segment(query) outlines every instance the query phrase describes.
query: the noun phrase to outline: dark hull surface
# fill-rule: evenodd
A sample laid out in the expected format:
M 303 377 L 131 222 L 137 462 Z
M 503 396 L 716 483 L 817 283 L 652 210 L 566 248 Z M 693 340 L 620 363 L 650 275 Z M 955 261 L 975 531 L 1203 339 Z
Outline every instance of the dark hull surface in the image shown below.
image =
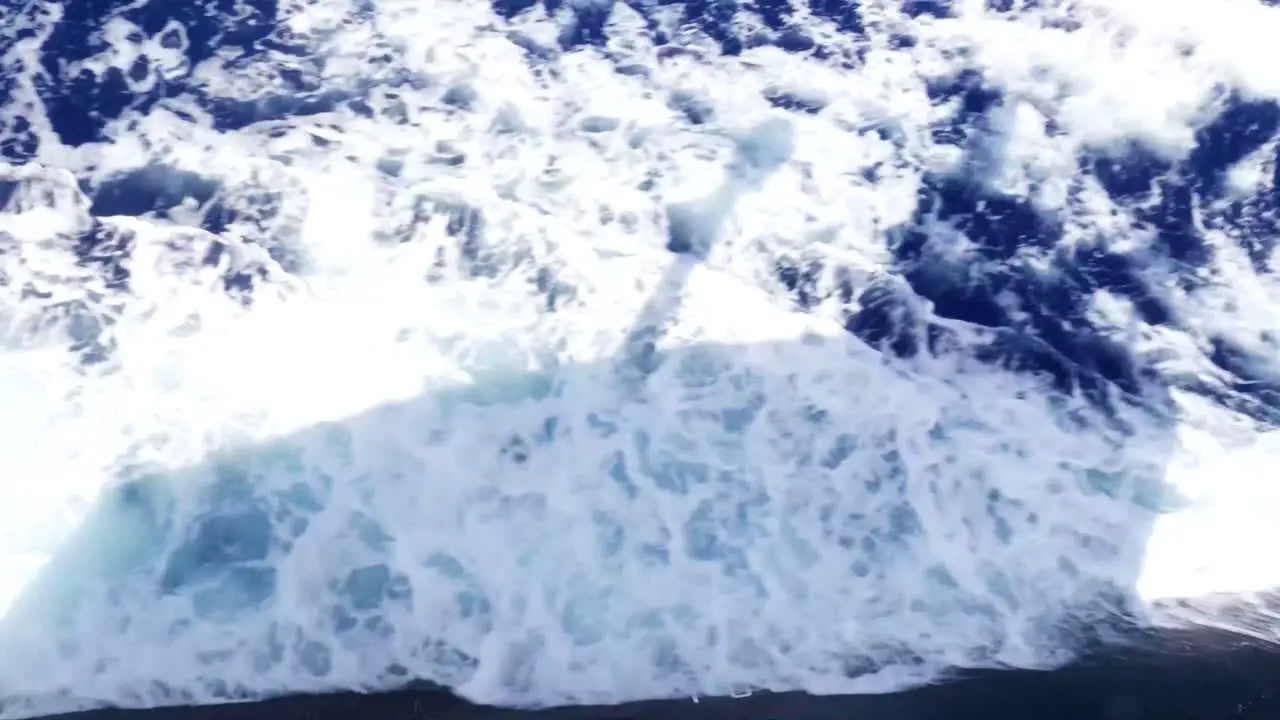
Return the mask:
M 607 706 L 556 708 L 533 711 L 502 709 L 474 705 L 440 690 L 428 689 L 379 694 L 344 693 L 320 696 L 290 696 L 258 702 L 149 710 L 103 710 L 59 716 L 61 720 L 564 720 L 928 720 L 1212 720 L 1220 718 L 1280 719 L 1280 646 L 1264 644 L 1216 629 L 1157 631 L 1134 647 L 1110 649 L 1066 668 L 1044 672 L 1018 670 L 977 672 L 948 683 L 886 695 L 814 696 L 797 693 L 757 694 L 743 698 L 678 699 Z

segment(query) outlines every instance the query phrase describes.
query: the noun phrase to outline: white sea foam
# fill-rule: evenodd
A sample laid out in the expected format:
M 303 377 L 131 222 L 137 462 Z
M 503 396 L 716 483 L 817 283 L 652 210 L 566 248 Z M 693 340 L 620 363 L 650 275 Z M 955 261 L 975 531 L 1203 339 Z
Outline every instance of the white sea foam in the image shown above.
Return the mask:
M 36 31 L 7 50 L 2 68 L 15 82 L 5 124 L 22 114 L 41 143 L 34 163 L 0 168 L 12 195 L 0 219 L 0 606 L 6 609 L 0 679 L 1 719 L 102 704 L 148 705 L 304 690 L 391 687 L 413 677 L 441 682 L 478 701 L 529 705 L 795 688 L 818 692 L 878 692 L 926 681 L 955 666 L 1048 666 L 1068 659 L 1071 629 L 1125 609 L 1094 602 L 1135 589 L 1143 599 L 1267 588 L 1280 581 L 1272 558 L 1280 499 L 1267 482 L 1280 444 L 1222 406 L 1182 393 L 1177 423 L 1123 409 L 1124 433 L 1084 405 L 1051 398 L 1040 381 L 953 356 L 892 362 L 844 331 L 835 301 L 799 313 L 772 276 L 779 258 L 810 258 L 849 273 L 818 278 L 821 288 L 872 282 L 887 272 L 889 231 L 910 219 L 925 171 L 949 172 L 956 157 L 931 139 L 928 80 L 975 68 L 1007 98 L 986 129 L 985 182 L 1069 215 L 1073 244 L 1099 234 L 1140 249 L 1149 237 L 1117 234 L 1120 210 L 1078 174 L 1077 153 L 1142 143 L 1163 156 L 1184 157 L 1226 85 L 1258 97 L 1280 97 L 1273 73 L 1277 11 L 1248 2 L 1054 2 L 1006 16 L 965 1 L 952 19 L 908 18 L 891 2 L 864 3 L 865 46 L 802 12 L 799 24 L 829 49 L 825 60 L 764 46 L 727 58 L 691 29 L 672 29 L 687 52 L 659 54 L 631 6 L 613 2 L 607 48 L 555 49 L 579 2 L 551 18 L 538 8 L 507 22 L 478 0 L 311 0 L 289 3 L 279 24 L 306 53 L 265 50 L 248 59 L 217 55 L 189 70 L 205 97 L 264 103 L 290 95 L 289 70 L 365 104 L 225 129 L 183 94 L 110 123 L 104 142 L 61 146 L 36 92 L 37 47 L 62 12 L 54 3 L 5 19 L 0 32 Z M 1161 264 L 1148 270 L 1182 320 L 1182 330 L 1146 326 L 1125 299 L 1099 292 L 1091 301 L 1100 326 L 1174 375 L 1208 376 L 1204 339 L 1215 332 L 1252 347 L 1280 313 L 1280 285 L 1233 254 L 1225 240 L 1203 289 L 1179 289 Z M 105 217 L 98 233 L 131 247 L 126 288 L 77 259 L 75 239 L 91 227 L 90 200 L 78 187 L 144 168 L 131 182 L 172 186 L 181 171 L 210 181 L 237 221 L 212 235 L 191 202 L 160 217 Z M 137 89 L 187 72 L 180 50 L 118 18 L 103 32 L 105 50 L 80 65 L 96 73 L 149 56 L 152 69 Z M 826 104 L 818 114 L 786 113 L 765 100 L 779 88 Z M 691 255 L 666 251 L 672 225 L 693 241 Z M 1233 183 L 1246 196 L 1264 175 L 1242 166 Z M 252 276 L 251 294 L 225 289 Z

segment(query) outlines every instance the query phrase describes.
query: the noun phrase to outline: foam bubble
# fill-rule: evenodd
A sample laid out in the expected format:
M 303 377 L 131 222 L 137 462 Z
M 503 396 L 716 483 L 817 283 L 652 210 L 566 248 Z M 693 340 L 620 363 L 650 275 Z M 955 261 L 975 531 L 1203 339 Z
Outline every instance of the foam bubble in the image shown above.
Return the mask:
M 1225 27 L 1269 28 L 1276 11 L 1241 0 L 1210 11 L 1192 3 L 876 3 L 747 8 L 631 2 L 544 4 L 308 1 L 241 9 L 128 4 L 97 18 L 55 3 L 23 13 L 0 42 L 0 389 L 1 485 L 0 588 L 8 660 L 0 660 L 0 718 L 98 706 L 213 702 L 305 690 L 384 689 L 414 679 L 437 681 L 481 702 L 529 705 L 778 689 L 874 693 L 938 679 L 959 666 L 1053 667 L 1117 624 L 1145 621 L 1157 598 L 1266 587 L 1280 579 L 1259 552 L 1278 499 L 1264 487 L 1280 405 L 1274 362 L 1274 82 L 1263 77 L 1269 45 Z

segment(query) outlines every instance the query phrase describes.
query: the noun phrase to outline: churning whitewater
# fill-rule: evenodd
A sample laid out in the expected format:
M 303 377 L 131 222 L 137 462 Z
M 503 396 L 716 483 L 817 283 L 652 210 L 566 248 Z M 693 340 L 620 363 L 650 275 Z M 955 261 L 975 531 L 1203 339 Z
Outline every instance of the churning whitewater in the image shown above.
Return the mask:
M 1275 268 L 1280 11 L 1254 0 L 865 0 L 491 0 L 47 0 L 7 0 L 0 10 L 0 719 L 106 705 L 148 706 L 434 681 L 478 702 L 526 706 L 792 689 L 821 693 L 882 692 L 936 680 L 961 667 L 1052 667 L 1133 624 L 1199 621 L 1267 634 L 1267 625 L 1191 603 L 1175 616 L 1154 601 L 1280 585 L 1280 491 L 1269 474 L 1280 460 L 1280 287 Z

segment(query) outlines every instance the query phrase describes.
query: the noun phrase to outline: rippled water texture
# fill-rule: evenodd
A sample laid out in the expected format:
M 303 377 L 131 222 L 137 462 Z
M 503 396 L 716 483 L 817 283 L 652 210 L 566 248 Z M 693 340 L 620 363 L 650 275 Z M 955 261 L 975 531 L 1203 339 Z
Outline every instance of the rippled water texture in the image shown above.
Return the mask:
M 1274 640 L 1262 603 L 1221 610 L 1204 598 L 1275 587 L 1280 493 L 1267 480 L 1280 451 L 1279 289 L 1275 269 L 1280 10 L 1254 0 L 905 1 L 408 0 L 0 3 L 0 661 L 0 719 L 107 705 L 141 707 L 436 682 L 475 702 L 522 707 L 771 691 L 880 694 L 983 668 L 1054 668 L 1144 626 L 1205 625 Z

